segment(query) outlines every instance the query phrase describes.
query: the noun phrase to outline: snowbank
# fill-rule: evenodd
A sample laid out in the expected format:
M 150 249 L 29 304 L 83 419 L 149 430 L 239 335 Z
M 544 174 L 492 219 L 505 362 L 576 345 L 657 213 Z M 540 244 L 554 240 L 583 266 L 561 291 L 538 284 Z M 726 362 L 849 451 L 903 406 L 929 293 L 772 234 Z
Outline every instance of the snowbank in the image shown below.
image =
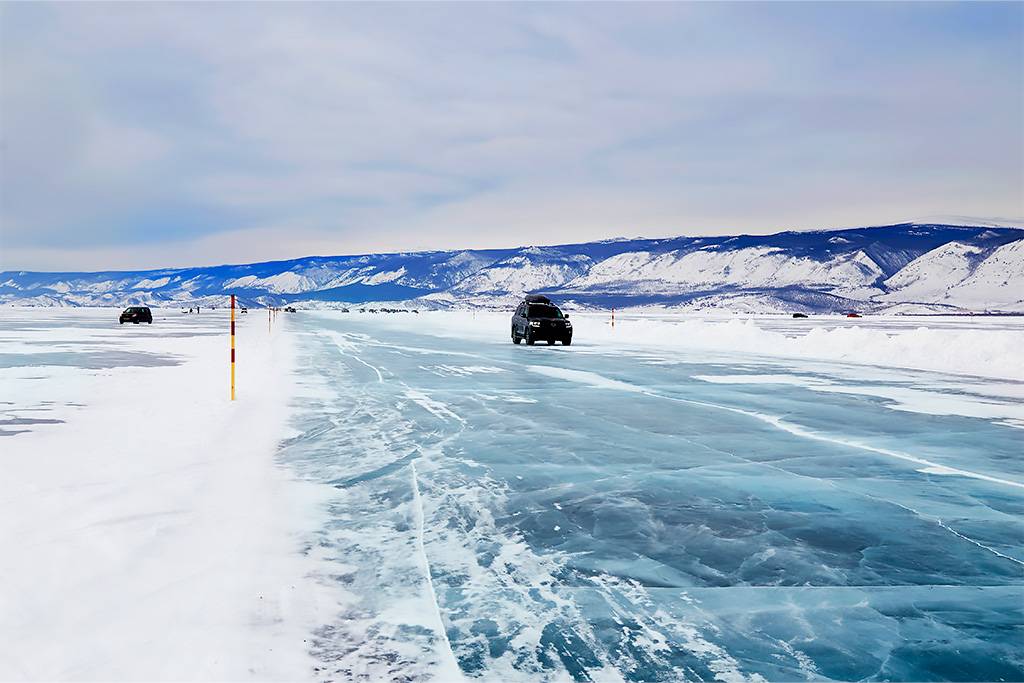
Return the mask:
M 978 329 L 933 329 L 925 326 L 896 331 L 860 326 L 838 325 L 832 328 L 817 327 L 802 336 L 792 336 L 765 328 L 753 319 L 712 322 L 704 320 L 683 320 L 676 323 L 640 319 L 618 322 L 615 330 L 589 318 L 578 326 L 581 332 L 603 342 L 624 337 L 627 344 L 647 344 L 722 352 L 737 352 L 768 356 L 826 360 L 917 369 L 949 373 L 1024 380 L 1024 332 Z
M 2 439 L 4 476 L 0 477 L 0 622 L 0 680 L 293 680 L 311 678 L 313 665 L 305 639 L 321 623 L 320 606 L 330 604 L 308 577 L 317 568 L 300 551 L 304 535 L 319 524 L 319 489 L 292 480 L 275 462 L 277 443 L 285 436 L 292 353 L 283 327 L 268 335 L 265 316 L 243 316 L 238 329 L 238 401 L 228 402 L 228 345 L 226 312 L 189 316 L 161 310 L 154 325 L 117 327 L 115 311 L 4 311 L 0 316 L 0 351 L 13 366 L 0 370 L 8 412 L 18 415 L 46 415 L 63 423 L 24 422 L 28 430 Z M 23 352 L 34 343 L 49 355 L 41 358 Z
M 575 327 L 574 344 L 614 348 L 666 347 L 686 351 L 731 354 L 741 353 L 765 357 L 836 361 L 1024 381 L 1024 318 L 929 318 L 914 327 L 906 318 L 876 316 L 855 321 L 820 317 L 802 321 L 770 316 L 730 316 L 715 318 L 683 315 L 637 316 L 619 317 L 614 328 L 609 325 L 609 316 L 574 312 L 569 316 Z M 374 319 L 381 325 L 411 326 L 434 334 L 479 340 L 505 340 L 509 337 L 510 315 L 499 312 L 436 311 L 418 314 L 346 314 L 319 312 L 310 315 L 350 315 Z

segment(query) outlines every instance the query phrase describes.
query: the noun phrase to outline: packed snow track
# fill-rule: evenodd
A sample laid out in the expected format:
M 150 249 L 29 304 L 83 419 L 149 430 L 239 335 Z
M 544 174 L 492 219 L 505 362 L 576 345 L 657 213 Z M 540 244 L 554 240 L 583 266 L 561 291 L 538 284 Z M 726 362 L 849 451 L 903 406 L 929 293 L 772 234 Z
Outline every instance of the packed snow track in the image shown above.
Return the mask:
M 513 346 L 504 327 L 466 324 L 467 335 L 436 336 L 410 313 L 399 320 L 357 314 L 299 313 L 293 321 L 298 357 L 293 437 L 284 442 L 279 458 L 304 480 L 331 486 L 327 520 L 308 550 L 328 567 L 317 580 L 340 590 L 339 611 L 311 640 L 320 678 L 336 680 L 848 680 L 1022 680 L 1024 672 L 1019 636 L 1024 623 L 1024 461 L 1021 457 L 1024 385 L 917 371 L 622 346 L 579 336 L 573 347 Z

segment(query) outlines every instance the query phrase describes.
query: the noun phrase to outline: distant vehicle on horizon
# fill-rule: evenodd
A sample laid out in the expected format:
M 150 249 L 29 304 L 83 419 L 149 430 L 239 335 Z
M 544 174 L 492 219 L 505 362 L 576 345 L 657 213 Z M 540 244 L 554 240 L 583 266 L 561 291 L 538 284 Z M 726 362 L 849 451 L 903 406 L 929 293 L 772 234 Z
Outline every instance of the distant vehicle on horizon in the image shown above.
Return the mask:
M 852 313 L 847 313 L 846 316 L 848 318 L 859 318 L 863 317 L 859 314 L 855 312 L 850 312 Z
M 528 295 L 518 306 L 512 318 L 511 329 L 511 336 L 513 343 L 518 344 L 524 339 L 528 345 L 533 345 L 540 339 L 551 345 L 558 341 L 567 346 L 572 343 L 572 325 L 565 314 L 544 295 Z
M 143 322 L 152 324 L 153 320 L 151 311 L 149 307 L 136 306 L 126 308 L 120 315 L 119 320 L 119 324 L 123 324 L 129 322 L 136 324 Z
M 802 313 L 797 312 L 792 314 L 792 318 L 808 318 L 808 314 Z

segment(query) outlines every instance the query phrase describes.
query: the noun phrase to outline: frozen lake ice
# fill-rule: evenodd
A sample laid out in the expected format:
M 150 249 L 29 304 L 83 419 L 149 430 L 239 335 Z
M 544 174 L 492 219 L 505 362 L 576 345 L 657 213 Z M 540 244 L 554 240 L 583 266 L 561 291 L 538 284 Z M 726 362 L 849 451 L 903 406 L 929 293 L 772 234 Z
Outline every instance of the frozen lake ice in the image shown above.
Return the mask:
M 623 317 L 614 333 L 596 316 L 572 315 L 578 331 L 573 347 L 512 346 L 505 316 L 463 313 L 381 315 L 299 312 L 271 336 L 259 314 L 240 321 L 241 402 L 224 404 L 225 313 L 203 318 L 161 313 L 160 324 L 119 329 L 104 311 L 21 311 L 0 316 L 0 421 L 6 477 L 0 484 L 0 543 L 4 543 L 2 617 L 10 628 L 0 677 L 47 679 L 227 678 L 345 680 L 1023 680 L 1024 611 L 1024 386 L 1012 348 L 1024 339 L 1020 320 L 866 320 L 847 333 L 822 319 L 810 326 L 770 317 L 732 327 L 664 329 L 673 316 Z M 110 439 L 119 426 L 137 421 L 159 436 L 142 446 Z M 273 456 L 279 414 L 291 429 Z M 943 366 L 947 349 L 959 375 L 923 370 Z M 880 333 L 895 335 L 889 348 L 871 348 Z M 276 362 L 293 386 L 278 386 Z M 290 414 L 272 405 L 290 395 Z
M 626 348 L 578 334 L 573 347 L 512 346 L 503 327 L 462 320 L 462 330 L 431 331 L 446 315 L 383 321 L 369 315 L 303 314 L 297 320 L 301 393 L 293 421 L 299 433 L 285 444 L 281 457 L 307 479 L 335 486 L 329 521 L 318 537 L 319 551 L 338 567 L 329 580 L 342 583 L 350 598 L 335 620 L 318 632 L 315 647 L 327 677 L 418 678 L 466 676 L 500 680 L 1021 680 L 1024 676 L 1024 474 L 1021 383 L 841 364 L 665 349 Z
M 238 402 L 228 401 L 228 315 L 223 309 L 190 316 L 177 310 L 154 311 L 154 325 L 117 325 L 119 309 L 4 309 L 0 309 L 0 629 L 0 680 L 37 681 L 243 680 L 300 680 L 312 678 L 314 661 L 308 650 L 309 633 L 335 613 L 315 582 L 302 583 L 316 570 L 313 561 L 302 553 L 303 540 L 320 518 L 318 488 L 299 483 L 275 460 L 279 443 L 287 434 L 290 354 L 288 334 L 268 334 L 266 317 L 242 316 Z

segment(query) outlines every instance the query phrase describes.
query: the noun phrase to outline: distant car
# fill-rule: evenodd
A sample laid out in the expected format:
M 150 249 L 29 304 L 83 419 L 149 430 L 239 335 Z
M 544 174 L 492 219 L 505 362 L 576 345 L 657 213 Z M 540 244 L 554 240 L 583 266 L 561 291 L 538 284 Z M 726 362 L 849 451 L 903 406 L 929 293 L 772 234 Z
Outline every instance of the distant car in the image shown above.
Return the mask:
M 566 315 L 546 297 L 539 295 L 529 295 L 519 304 L 512 318 L 511 327 L 511 338 L 516 345 L 525 340 L 528 345 L 532 345 L 541 339 L 551 345 L 558 341 L 565 345 L 570 345 L 572 341 L 572 324 Z
M 847 319 L 848 318 L 859 318 L 863 317 L 860 314 L 853 312 L 850 313 L 846 314 Z
M 152 324 L 153 320 L 150 308 L 146 307 L 128 307 L 120 315 L 119 324 L 130 322 L 134 324 L 144 323 Z
M 792 318 L 808 318 L 807 314 L 801 313 L 797 312 L 799 313 L 794 313 L 792 314 Z

